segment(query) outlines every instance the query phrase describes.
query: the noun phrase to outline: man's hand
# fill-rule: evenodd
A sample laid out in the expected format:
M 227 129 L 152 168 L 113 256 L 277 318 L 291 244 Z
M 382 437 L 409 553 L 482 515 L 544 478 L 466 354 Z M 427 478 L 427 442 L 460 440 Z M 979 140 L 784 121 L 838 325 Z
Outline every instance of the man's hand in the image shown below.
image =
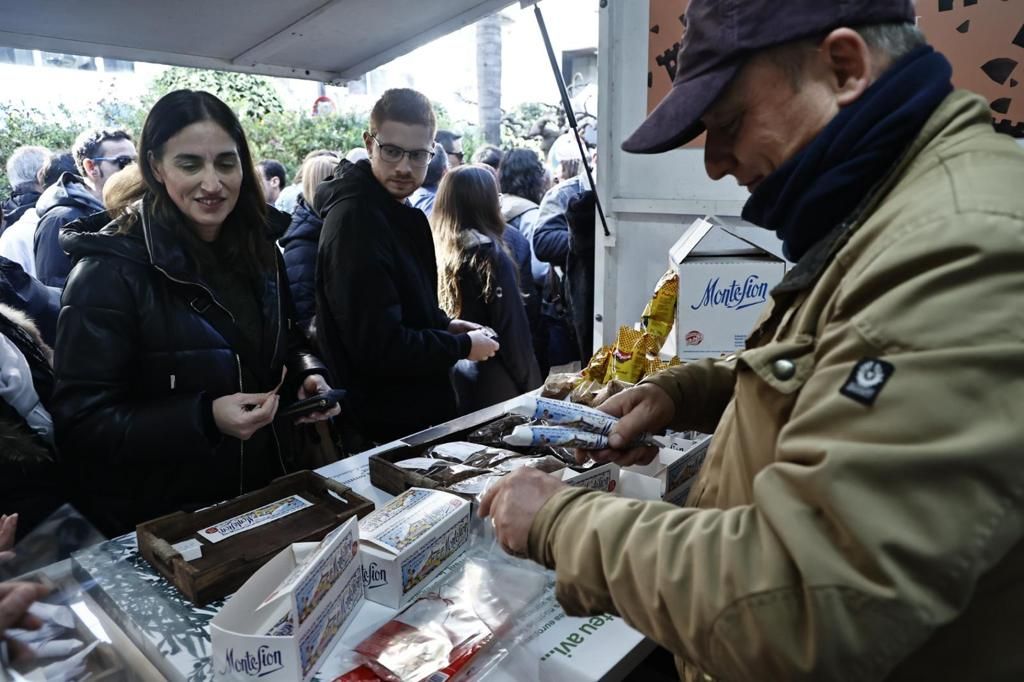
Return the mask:
M 221 397 L 213 401 L 213 414 L 218 430 L 227 435 L 246 441 L 257 431 L 272 422 L 279 406 L 280 397 L 277 393 L 269 395 L 264 393 L 256 394 L 238 393 Z
M 331 387 L 323 377 L 319 375 L 310 375 L 305 378 L 298 392 L 298 399 L 301 400 L 331 390 Z M 341 413 L 341 409 L 340 405 L 336 405 L 332 408 L 323 412 L 315 412 L 295 420 L 296 424 L 309 423 L 313 423 L 335 417 Z
M 10 550 L 14 547 L 15 541 L 18 518 L 18 513 L 10 515 L 5 515 L 0 516 L 0 561 L 5 561 L 14 558 L 14 553 Z
M 599 463 L 613 462 L 622 466 L 651 463 L 659 450 L 654 447 L 628 447 L 646 433 L 659 432 L 669 426 L 675 415 L 675 406 L 671 398 L 664 390 L 653 384 L 644 384 L 625 391 L 609 399 L 597 409 L 620 418 L 609 434 L 609 449 L 597 451 L 577 450 L 576 457 L 579 463 L 585 462 L 588 457 Z
M 554 476 L 529 467 L 523 467 L 504 477 L 486 492 L 480 504 L 479 516 L 485 518 L 490 514 L 499 544 L 506 552 L 515 556 L 525 556 L 527 552 L 529 532 L 536 515 L 548 500 L 566 486 Z
M 448 328 L 448 332 L 454 334 L 468 333 L 482 328 L 481 325 L 471 322 L 459 319 L 452 319 Z
M 472 345 L 468 359 L 475 362 L 486 361 L 493 357 L 500 348 L 500 344 L 491 337 L 491 333 L 487 330 L 481 328 L 469 332 L 469 336 L 472 342 Z

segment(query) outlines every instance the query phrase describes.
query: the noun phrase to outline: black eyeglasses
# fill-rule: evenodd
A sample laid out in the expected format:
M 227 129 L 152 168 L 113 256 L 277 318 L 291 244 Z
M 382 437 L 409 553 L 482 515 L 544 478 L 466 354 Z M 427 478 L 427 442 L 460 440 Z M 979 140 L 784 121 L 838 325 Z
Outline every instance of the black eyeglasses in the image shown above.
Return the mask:
M 423 150 L 407 150 L 396 145 L 381 143 L 375 135 L 371 135 L 372 139 L 376 142 L 381 153 L 381 157 L 385 162 L 392 163 L 399 163 L 403 157 L 408 156 L 410 164 L 414 166 L 426 166 L 432 159 L 435 155 L 433 151 Z
M 115 157 L 93 157 L 92 159 L 95 163 L 108 162 L 118 166 L 122 170 L 128 166 L 136 162 L 137 158 L 136 156 L 126 155 L 122 155 Z

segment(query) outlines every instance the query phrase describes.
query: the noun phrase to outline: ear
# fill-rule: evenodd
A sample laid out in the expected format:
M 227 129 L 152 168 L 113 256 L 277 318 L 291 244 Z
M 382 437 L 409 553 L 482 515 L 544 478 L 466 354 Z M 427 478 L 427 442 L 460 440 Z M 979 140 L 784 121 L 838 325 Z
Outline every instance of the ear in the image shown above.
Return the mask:
M 280 189 L 281 185 L 280 178 L 279 178 L 275 176 L 270 179 L 271 186 L 276 189 Z
M 158 163 L 152 152 L 148 152 L 147 157 L 147 162 L 149 165 L 151 171 L 158 182 L 164 185 L 164 180 L 162 176 L 161 168 L 161 164 Z
M 364 145 L 367 152 L 371 158 L 373 157 L 374 145 L 374 141 L 371 135 L 370 131 L 363 131 L 363 137 Z
M 855 102 L 874 81 L 879 66 L 877 58 L 867 45 L 859 33 L 849 28 L 840 28 L 831 32 L 820 45 L 820 52 L 830 72 L 830 81 L 839 107 L 845 107 Z
M 83 160 L 82 165 L 85 173 L 88 177 L 94 179 L 98 176 L 99 172 L 97 165 L 92 159 L 87 158 Z

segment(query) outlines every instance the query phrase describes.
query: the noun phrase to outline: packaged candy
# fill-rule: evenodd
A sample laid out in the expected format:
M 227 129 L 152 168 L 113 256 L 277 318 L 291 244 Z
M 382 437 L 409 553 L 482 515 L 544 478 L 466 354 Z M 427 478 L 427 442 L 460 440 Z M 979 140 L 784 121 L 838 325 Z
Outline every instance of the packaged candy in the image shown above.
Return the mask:
M 545 446 L 550 445 L 585 449 L 600 450 L 608 447 L 608 440 L 606 435 L 582 430 L 576 428 L 553 426 L 549 427 L 537 426 L 519 426 L 505 439 L 508 444 L 519 446 Z
M 552 425 L 571 426 L 578 426 L 585 430 L 607 433 L 616 422 L 616 418 L 603 412 L 570 402 L 553 400 L 535 396 L 525 395 L 518 399 L 511 409 L 512 413 L 545 422 Z
M 547 398 L 562 399 L 568 396 L 580 379 L 579 375 L 572 373 L 562 373 L 560 374 L 551 374 L 546 380 L 542 389 L 542 395 Z
M 656 347 L 660 349 L 664 344 L 674 325 L 679 289 L 679 274 L 670 270 L 661 277 L 656 286 L 654 294 L 643 312 L 641 320 L 642 328 L 654 338 Z
M 647 357 L 649 353 L 657 353 L 656 340 L 649 334 L 624 327 L 621 327 L 612 359 L 610 376 L 606 376 L 606 382 L 616 379 L 634 384 L 642 378 L 647 367 Z
M 583 379 L 603 383 L 608 370 L 608 366 L 611 360 L 613 348 L 608 346 L 604 346 L 594 353 L 587 367 L 580 373 Z

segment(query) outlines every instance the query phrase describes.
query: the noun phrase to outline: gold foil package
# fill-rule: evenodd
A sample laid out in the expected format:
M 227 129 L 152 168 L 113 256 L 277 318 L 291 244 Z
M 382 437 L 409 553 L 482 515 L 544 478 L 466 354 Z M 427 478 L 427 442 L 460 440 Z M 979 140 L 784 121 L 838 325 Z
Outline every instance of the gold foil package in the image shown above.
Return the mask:
M 659 351 L 664 344 L 674 325 L 679 289 L 679 274 L 669 269 L 662 277 L 656 285 L 654 294 L 643 312 L 641 319 L 641 327 L 654 338 L 656 346 Z

